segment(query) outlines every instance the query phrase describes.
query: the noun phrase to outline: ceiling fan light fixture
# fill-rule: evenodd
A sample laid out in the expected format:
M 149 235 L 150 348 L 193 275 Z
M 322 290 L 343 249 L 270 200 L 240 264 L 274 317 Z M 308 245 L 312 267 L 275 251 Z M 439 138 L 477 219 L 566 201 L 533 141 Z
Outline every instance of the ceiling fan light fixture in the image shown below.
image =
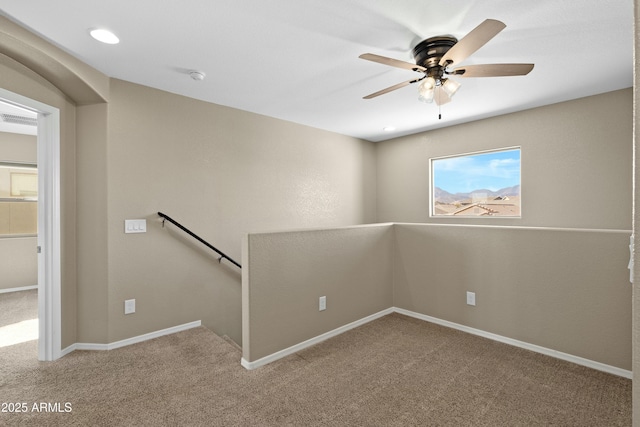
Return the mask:
M 370 53 L 361 54 L 359 58 L 385 65 L 421 73 L 420 77 L 408 80 L 367 95 L 362 99 L 371 99 L 407 86 L 414 83 L 418 83 L 418 100 L 427 103 L 435 103 L 439 107 L 450 102 L 453 96 L 459 89 L 461 85 L 445 76 L 454 75 L 461 77 L 486 77 L 523 76 L 528 74 L 533 68 L 535 64 L 513 63 L 489 64 L 479 64 L 453 67 L 460 63 L 487 43 L 507 26 L 503 22 L 493 19 L 486 19 L 476 27 L 459 40 L 452 36 L 438 36 L 427 38 L 416 45 L 412 51 L 415 64 Z
M 429 103 L 433 102 L 436 84 L 436 80 L 432 77 L 427 77 L 421 81 L 418 87 L 418 100 L 422 102 Z
M 449 79 L 443 79 L 442 84 L 442 88 L 451 98 L 457 92 L 461 85 L 461 84 L 453 80 Z

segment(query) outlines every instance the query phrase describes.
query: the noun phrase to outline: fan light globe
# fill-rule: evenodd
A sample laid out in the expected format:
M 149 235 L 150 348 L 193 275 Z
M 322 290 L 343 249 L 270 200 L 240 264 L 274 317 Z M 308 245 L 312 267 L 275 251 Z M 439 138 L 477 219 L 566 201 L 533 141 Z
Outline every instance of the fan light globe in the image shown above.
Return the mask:
M 433 102 L 434 94 L 436 83 L 435 79 L 432 77 L 427 77 L 419 84 L 418 89 L 418 100 L 424 102 L 429 103 Z
M 444 79 L 442 83 L 442 88 L 449 97 L 452 97 L 457 91 L 460 87 L 461 85 L 457 82 L 453 80 L 449 79 Z

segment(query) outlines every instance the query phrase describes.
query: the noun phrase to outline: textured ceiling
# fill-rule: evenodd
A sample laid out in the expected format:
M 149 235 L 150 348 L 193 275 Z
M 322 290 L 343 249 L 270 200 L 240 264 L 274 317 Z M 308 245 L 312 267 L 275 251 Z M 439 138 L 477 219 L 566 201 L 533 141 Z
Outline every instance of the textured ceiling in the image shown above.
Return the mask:
M 240 0 L 161 0 L 64 0 L 0 0 L 0 13 L 49 40 L 108 76 L 203 100 L 364 139 L 376 141 L 633 86 L 633 0 L 584 0 L 577 2 L 546 0 L 531 2 L 508 0 Z M 450 34 L 459 39 L 487 18 L 502 20 L 508 27 L 463 63 L 535 62 L 535 69 L 525 77 L 458 78 L 462 86 L 451 102 L 441 107 L 442 119 L 438 120 L 438 106 L 418 102 L 415 84 L 370 100 L 362 100 L 363 96 L 413 77 L 419 74 L 358 59 L 358 55 L 367 52 L 412 62 L 411 50 L 419 41 L 432 36 Z M 122 42 L 117 45 L 103 45 L 90 38 L 88 29 L 104 26 L 117 34 Z M 187 71 L 195 69 L 207 73 L 204 81 L 193 81 Z M 383 132 L 384 126 L 395 126 L 395 132 Z

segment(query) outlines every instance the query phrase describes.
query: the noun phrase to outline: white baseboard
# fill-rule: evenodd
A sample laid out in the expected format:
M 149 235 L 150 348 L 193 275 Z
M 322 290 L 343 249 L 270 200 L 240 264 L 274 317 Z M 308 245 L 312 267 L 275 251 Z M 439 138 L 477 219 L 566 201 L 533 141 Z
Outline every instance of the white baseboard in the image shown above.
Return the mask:
M 183 331 L 201 326 L 201 320 L 196 321 L 184 324 L 130 338 L 107 344 L 87 343 L 76 343 L 62 350 L 61 356 L 68 354 L 75 350 L 96 350 L 98 351 L 111 350 L 130 345 L 142 342 L 163 336 Z
M 632 371 L 627 370 L 551 349 L 506 337 L 430 316 L 396 307 L 392 307 L 335 329 L 252 362 L 247 361 L 243 356 L 241 360 L 241 365 L 248 370 L 252 370 L 278 360 L 348 331 L 394 312 L 400 314 L 454 329 L 525 349 L 580 365 L 629 379 L 633 378 Z M 76 343 L 62 350 L 61 357 L 75 350 L 97 350 L 101 351 L 114 349 L 146 341 L 151 339 L 201 326 L 200 320 L 107 344 L 83 343 Z
M 307 348 L 333 337 L 387 315 L 393 313 L 393 308 L 389 308 L 369 316 L 330 331 L 295 345 L 259 359 L 255 361 L 250 362 L 243 358 L 241 360 L 241 365 L 248 370 L 252 370 Z
M 468 333 L 532 351 L 587 367 L 622 377 L 632 379 L 633 375 L 632 371 L 626 370 L 569 354 L 540 346 L 491 333 L 452 322 L 429 316 L 403 309 L 398 308 L 394 308 L 393 311 L 400 314 L 448 327 Z
M 252 370 L 307 348 L 352 329 L 394 312 L 400 314 L 454 329 L 539 353 L 625 378 L 632 379 L 633 373 L 627 370 L 576 356 L 540 346 L 513 339 L 452 322 L 395 307 L 384 310 L 300 343 L 254 361 L 250 362 L 243 358 L 241 360 L 241 365 L 248 370 Z
M 0 289 L 0 294 L 2 293 L 6 293 L 24 291 L 38 289 L 38 286 L 36 285 L 33 286 L 19 287 L 14 288 Z

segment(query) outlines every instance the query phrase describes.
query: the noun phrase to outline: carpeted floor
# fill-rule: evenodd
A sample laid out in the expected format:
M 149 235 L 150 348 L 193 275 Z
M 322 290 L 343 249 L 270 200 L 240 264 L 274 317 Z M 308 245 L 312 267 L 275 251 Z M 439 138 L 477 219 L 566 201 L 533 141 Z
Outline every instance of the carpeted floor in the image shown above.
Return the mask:
M 38 317 L 37 297 L 37 289 L 17 292 L 0 293 L 0 327 L 15 323 L 22 321 L 33 319 Z
M 0 413 L 0 425 L 95 426 L 482 426 L 631 426 L 631 381 L 531 352 L 397 314 L 392 314 L 269 365 L 248 372 L 240 366 L 241 351 L 204 327 L 194 329 L 108 352 L 76 351 L 55 362 L 44 363 L 35 361 L 35 341 L 0 349 L 0 402 L 27 403 L 26 413 Z M 33 404 L 49 403 L 58 413 L 33 411 Z M 30 352 L 34 358 L 24 360 Z
M 38 310 L 37 289 L 32 290 L 4 293 L 0 293 L 0 348 L 4 346 L 38 339 Z

